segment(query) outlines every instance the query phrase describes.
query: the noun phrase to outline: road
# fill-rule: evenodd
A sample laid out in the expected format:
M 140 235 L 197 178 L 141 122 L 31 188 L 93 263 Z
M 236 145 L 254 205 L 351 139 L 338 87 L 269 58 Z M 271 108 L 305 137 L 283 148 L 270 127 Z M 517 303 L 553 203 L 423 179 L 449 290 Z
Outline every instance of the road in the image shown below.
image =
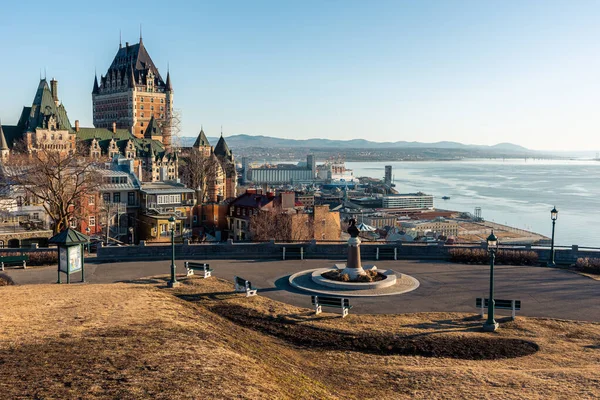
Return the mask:
M 371 314 L 388 313 L 437 312 L 477 312 L 474 306 L 476 297 L 486 297 L 489 290 L 489 266 L 455 264 L 442 262 L 394 261 L 378 261 L 377 268 L 390 269 L 411 275 L 421 281 L 418 290 L 400 295 L 352 299 L 353 313 L 367 313 Z M 600 282 L 566 270 L 537 267 L 511 266 L 496 266 L 495 271 L 495 299 L 518 299 L 522 301 L 522 311 L 517 315 L 600 322 Z M 213 276 L 230 280 L 236 275 L 251 281 L 260 294 L 276 300 L 299 306 L 310 307 L 310 298 L 289 286 L 286 278 L 294 272 L 333 265 L 336 261 L 328 260 L 264 261 L 206 260 L 214 270 Z M 169 273 L 169 261 L 86 264 L 86 280 L 90 283 L 107 283 L 128 281 L 140 278 Z M 7 269 L 6 273 L 12 277 L 17 284 L 55 283 L 57 278 L 56 267 L 45 268 Z M 183 261 L 178 261 L 178 273 L 183 274 Z M 509 315 L 510 311 L 500 310 L 496 312 L 501 316 Z M 80 280 L 80 275 L 74 274 L 73 281 Z

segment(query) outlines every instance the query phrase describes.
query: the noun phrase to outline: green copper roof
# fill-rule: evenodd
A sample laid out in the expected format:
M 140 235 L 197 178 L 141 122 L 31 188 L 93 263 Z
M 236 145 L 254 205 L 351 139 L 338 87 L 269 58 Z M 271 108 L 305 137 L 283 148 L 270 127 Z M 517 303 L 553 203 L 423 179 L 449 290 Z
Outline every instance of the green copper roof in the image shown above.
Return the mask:
M 198 148 L 202 146 L 210 146 L 209 142 L 203 130 L 203 128 L 201 128 L 201 130 L 193 146 L 194 147 Z
M 49 239 L 48 242 L 52 244 L 63 245 L 67 245 L 84 244 L 88 242 L 89 237 L 73 229 L 69 228 L 56 235 Z
M 50 89 L 46 80 L 42 79 L 40 82 L 30 110 L 29 118 L 26 125 L 26 129 L 29 131 L 33 131 L 37 128 L 47 128 L 47 124 L 50 117 L 54 117 L 57 122 L 57 130 L 64 130 L 73 131 L 65 109 L 63 105 L 61 104 L 57 106 L 54 100 Z

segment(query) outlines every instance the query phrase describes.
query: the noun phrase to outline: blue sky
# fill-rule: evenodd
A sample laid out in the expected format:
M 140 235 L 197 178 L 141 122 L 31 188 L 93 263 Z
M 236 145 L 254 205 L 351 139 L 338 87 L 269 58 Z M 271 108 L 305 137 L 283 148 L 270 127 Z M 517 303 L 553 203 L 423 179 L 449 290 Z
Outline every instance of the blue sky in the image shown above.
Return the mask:
M 78 1 L 9 3 L 1 5 L 0 44 L 2 55 L 0 66 L 0 117 L 5 124 L 15 123 L 22 106 L 31 104 L 41 70 L 59 81 L 59 93 L 72 121 L 79 119 L 83 126 L 91 126 L 91 94 L 94 72 L 105 73 L 118 48 L 120 29 L 124 42 L 137 43 L 141 22 L 145 45 L 164 77 L 169 64 L 175 92 L 175 108 L 181 110 L 183 134 L 195 137 L 202 123 L 208 136 L 217 136 L 222 124 L 225 136 L 241 133 L 296 138 L 367 139 L 377 141 L 403 140 L 429 142 L 449 140 L 475 144 L 510 142 L 536 149 L 569 150 L 600 150 L 600 44 L 600 1 L 394 1 L 228 1 L 114 2 L 90 3 Z

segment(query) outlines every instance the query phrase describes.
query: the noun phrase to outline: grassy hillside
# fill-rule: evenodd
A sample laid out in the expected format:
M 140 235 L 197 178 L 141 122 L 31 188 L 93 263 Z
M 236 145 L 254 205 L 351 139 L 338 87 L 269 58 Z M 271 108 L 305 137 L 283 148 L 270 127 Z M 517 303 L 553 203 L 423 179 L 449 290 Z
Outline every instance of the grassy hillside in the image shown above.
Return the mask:
M 488 396 L 505 399 L 562 397 L 591 398 L 600 396 L 600 324 L 519 318 L 514 322 L 506 322 L 496 335 L 480 333 L 481 321 L 469 314 L 419 314 L 392 316 L 350 316 L 343 320 L 333 313 L 316 318 L 310 310 L 290 306 L 259 296 L 249 299 L 232 293 L 230 283 L 211 278 L 187 280 L 179 289 L 166 289 L 162 279 L 148 279 L 136 284 L 7 286 L 0 289 L 0 398 L 154 398 L 163 399 L 253 398 L 277 399 L 320 398 L 482 398 Z

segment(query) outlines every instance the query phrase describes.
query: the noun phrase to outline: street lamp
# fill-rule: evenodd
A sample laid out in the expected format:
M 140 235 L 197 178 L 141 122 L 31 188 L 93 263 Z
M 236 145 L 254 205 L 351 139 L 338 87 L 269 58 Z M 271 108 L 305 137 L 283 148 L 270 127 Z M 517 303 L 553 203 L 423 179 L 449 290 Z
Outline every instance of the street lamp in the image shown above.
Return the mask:
M 129 231 L 131 240 L 131 244 L 133 245 L 135 244 L 134 239 L 134 231 L 133 227 L 129 227 Z
M 88 237 L 87 241 L 87 245 L 88 255 L 90 255 L 90 234 L 91 230 L 88 225 L 88 227 L 85 228 Z
M 487 240 L 488 250 L 490 253 L 490 290 L 488 302 L 488 317 L 486 321 L 483 326 L 483 330 L 487 332 L 494 332 L 498 328 L 498 324 L 494 318 L 495 305 L 494 294 L 494 265 L 496 253 L 498 246 L 498 238 L 494 235 L 493 230 Z
M 551 255 L 550 257 L 551 259 L 549 263 L 548 262 L 548 266 L 555 266 L 555 257 L 554 248 L 555 228 L 555 224 L 557 219 L 558 213 L 555 206 L 554 207 L 551 211 L 552 229 L 551 248 L 551 252 L 550 250 Z
M 172 255 L 171 264 L 171 278 L 166 285 L 171 288 L 179 285 L 176 279 L 175 252 L 175 245 L 174 240 L 175 226 L 176 220 L 174 216 L 171 216 L 168 221 L 170 226 L 171 236 Z

